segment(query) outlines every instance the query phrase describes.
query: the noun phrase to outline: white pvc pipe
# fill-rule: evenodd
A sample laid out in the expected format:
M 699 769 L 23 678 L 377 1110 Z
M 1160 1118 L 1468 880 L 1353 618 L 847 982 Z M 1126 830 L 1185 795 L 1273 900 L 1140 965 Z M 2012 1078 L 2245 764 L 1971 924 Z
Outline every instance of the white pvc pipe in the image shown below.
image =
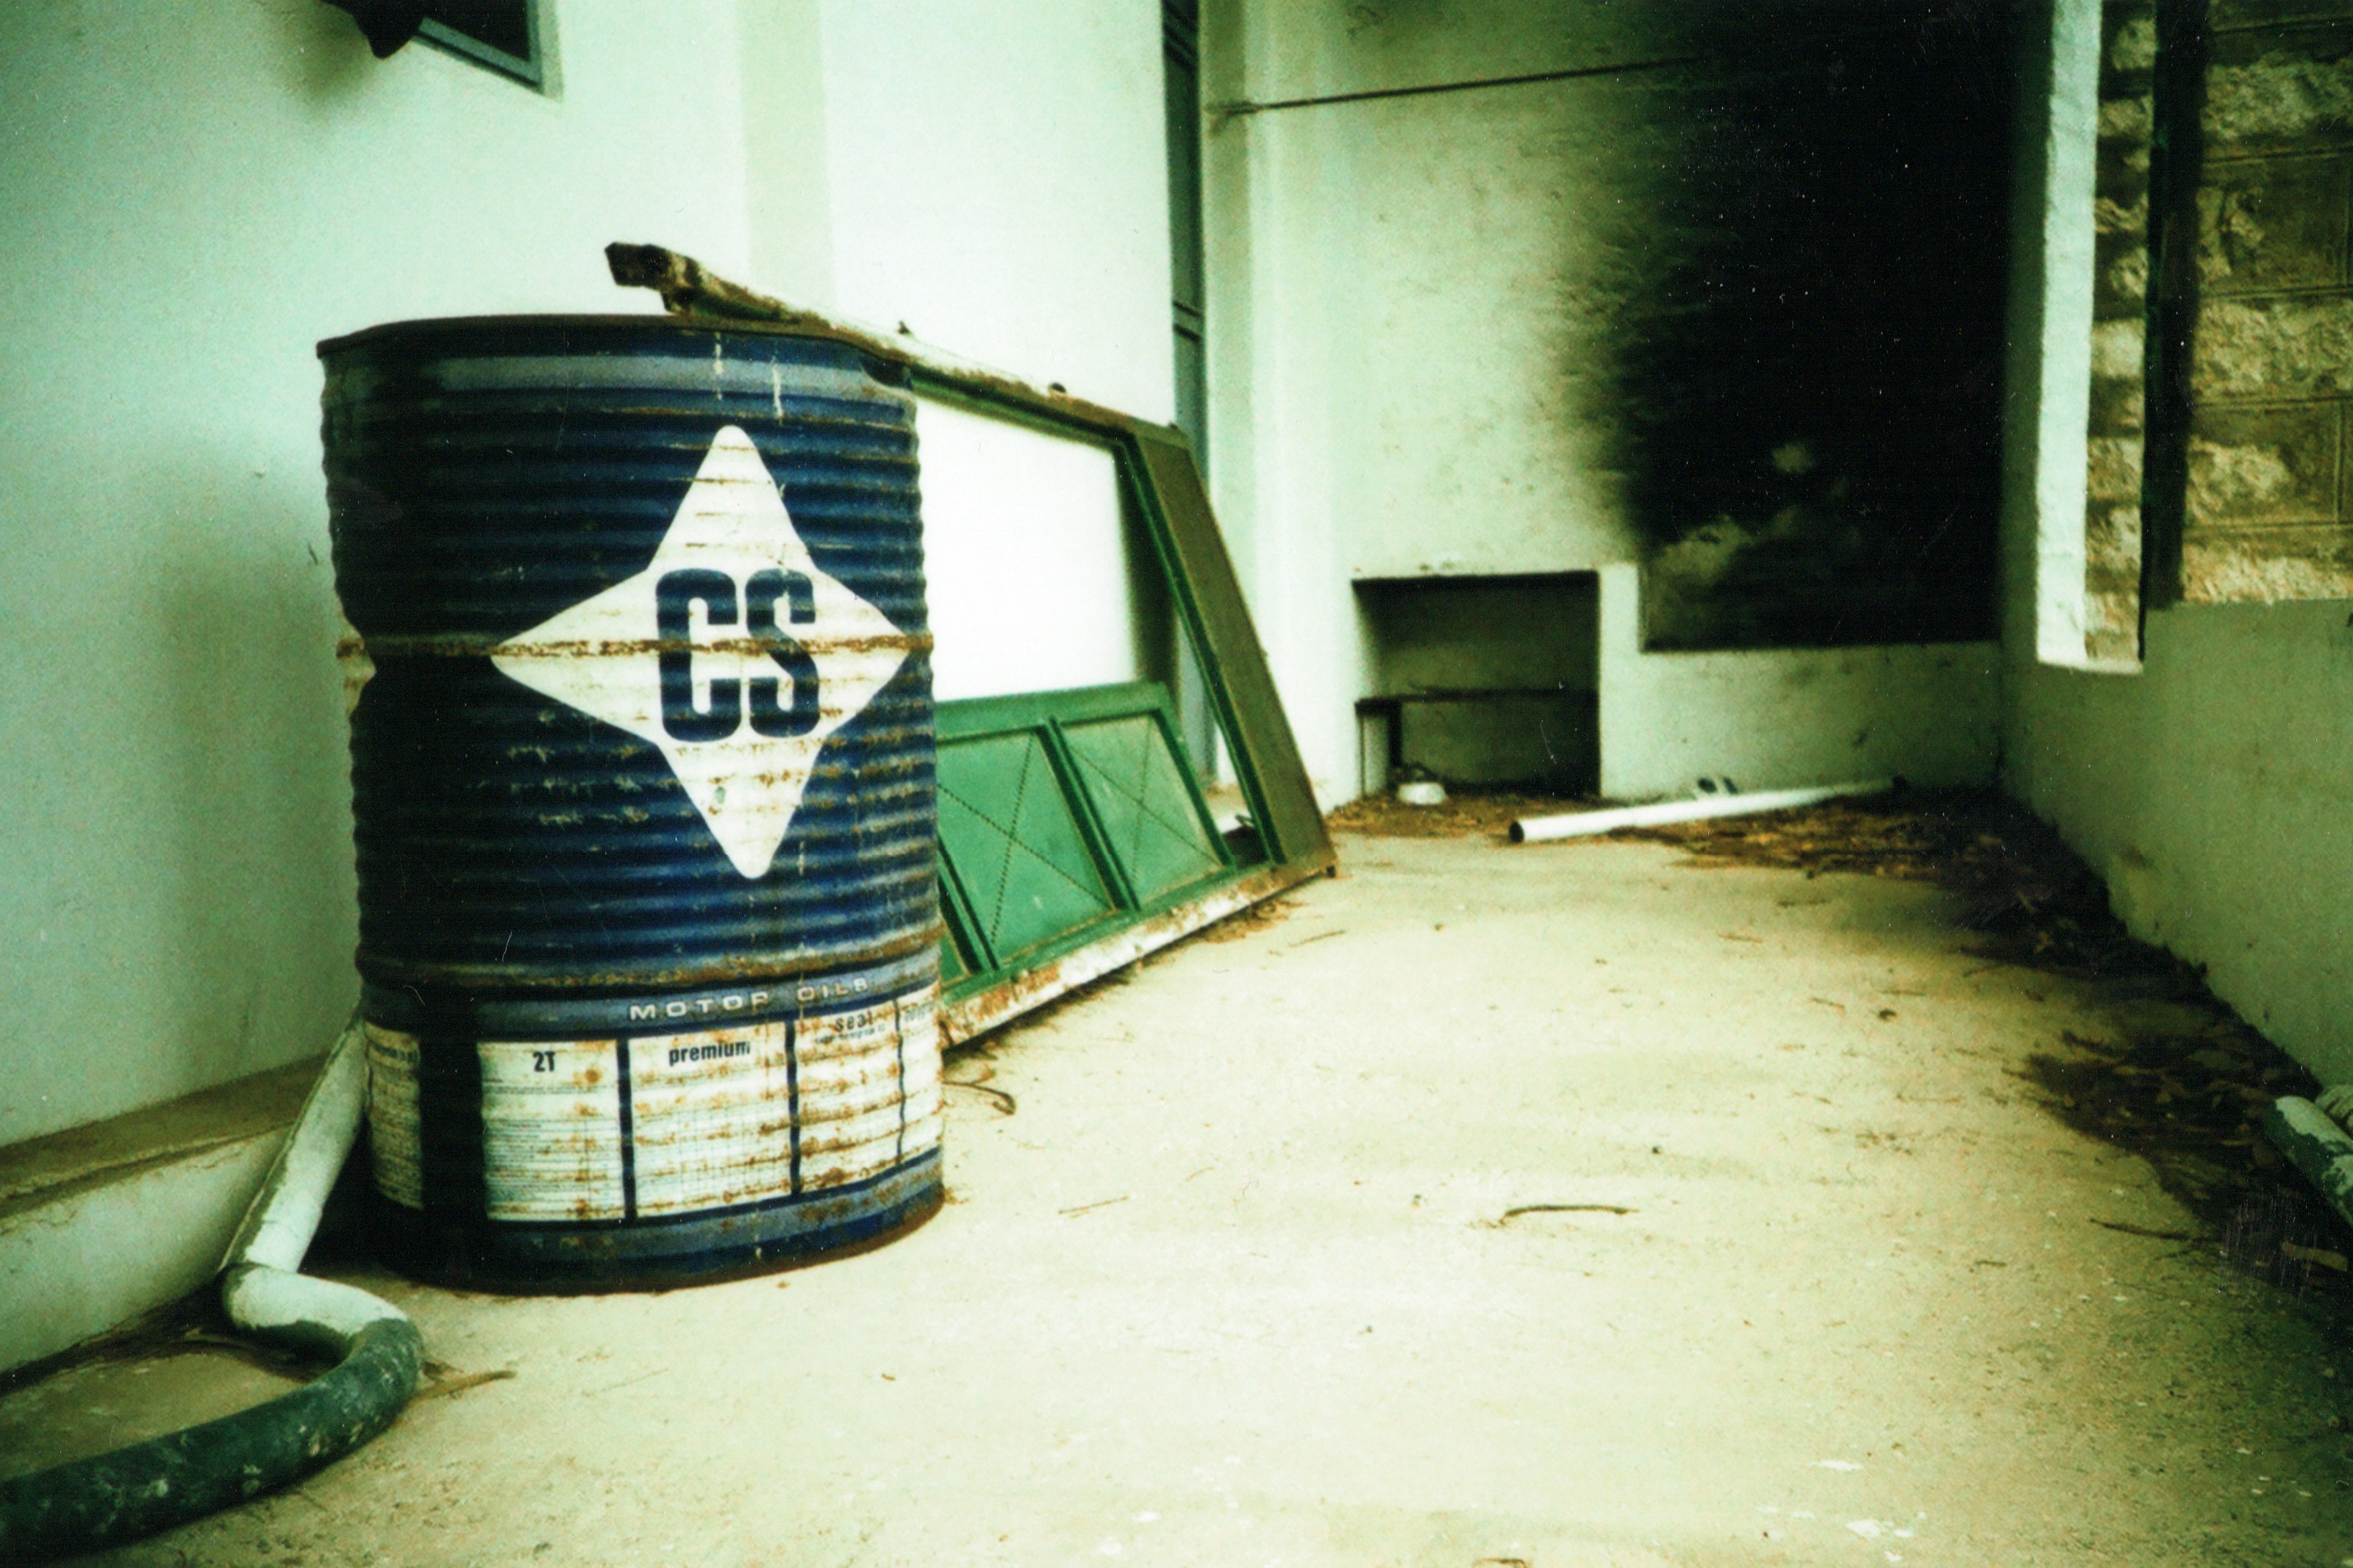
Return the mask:
M 1518 819 L 1512 824 L 1508 835 L 1513 843 L 1537 843 L 1607 833 L 1621 828 L 1657 826 L 1792 808 L 1839 797 L 1874 795 L 1892 789 L 1894 780 L 1879 779 L 1802 788 L 1727 795 L 1681 801 Z
M 406 1319 L 399 1310 L 360 1289 L 300 1274 L 301 1265 L 318 1227 L 326 1201 L 349 1155 L 364 1115 L 368 1072 L 364 1033 L 355 1016 L 335 1043 L 249 1207 L 222 1264 L 223 1305 L 235 1325 L 252 1333 L 326 1342 L 341 1349 L 369 1323 Z
M 2339 1215 L 2353 1224 L 2353 1141 L 2330 1115 L 2312 1101 L 2299 1097 L 2280 1097 L 2264 1118 L 2264 1130 L 2272 1141 L 2322 1194 Z M 2345 1098 L 2341 1085 L 2323 1092 L 2322 1103 L 2343 1105 Z
M 338 1039 L 223 1261 L 222 1300 L 238 1329 L 335 1360 L 335 1365 L 302 1386 L 259 1405 L 187 1428 L 21 1476 L 0 1478 L 0 1561 L 45 1561 L 127 1542 L 241 1502 L 314 1471 L 370 1439 L 395 1420 L 413 1392 L 423 1363 L 423 1345 L 416 1328 L 397 1309 L 360 1289 L 299 1273 L 324 1204 L 354 1141 L 365 1099 L 367 1072 L 364 1035 L 355 1018 Z
M 353 1146 L 364 1111 L 368 1068 L 363 1030 L 355 1018 L 335 1040 L 295 1122 L 285 1137 L 224 1258 L 223 1271 L 248 1263 L 290 1271 L 298 1270 L 318 1226 L 326 1200 Z

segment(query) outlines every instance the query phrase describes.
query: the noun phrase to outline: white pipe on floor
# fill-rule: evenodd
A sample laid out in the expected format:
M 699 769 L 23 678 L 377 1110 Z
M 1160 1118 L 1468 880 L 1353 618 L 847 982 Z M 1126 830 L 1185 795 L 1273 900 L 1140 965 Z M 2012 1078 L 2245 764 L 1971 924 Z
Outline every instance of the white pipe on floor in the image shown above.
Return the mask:
M 2320 1106 L 2300 1097 L 2280 1097 L 2264 1118 L 2263 1128 L 2270 1139 L 2341 1215 L 2353 1224 L 2353 1138 Z M 2346 1103 L 2345 1085 L 2323 1091 L 2321 1103 L 2339 1108 Z
M 365 1104 L 367 1068 L 364 1033 L 356 1017 L 339 1037 L 223 1261 L 223 1304 L 238 1329 L 336 1360 L 333 1367 L 288 1394 L 230 1415 L 26 1475 L 0 1479 L 0 1561 L 16 1562 L 74 1555 L 132 1540 L 230 1507 L 315 1471 L 385 1429 L 415 1390 L 424 1357 L 418 1330 L 397 1309 L 360 1289 L 299 1273 L 329 1193 L 353 1146 Z
M 325 1342 L 338 1352 L 369 1322 L 407 1321 L 398 1309 L 354 1288 L 302 1275 L 299 1270 L 320 1223 L 325 1203 L 349 1155 L 365 1112 L 368 1070 L 364 1033 L 356 1016 L 338 1038 L 242 1222 L 222 1264 L 223 1305 L 234 1323 L 247 1331 Z
M 1622 828 L 1664 825 L 1793 808 L 1841 797 L 1881 794 L 1894 787 L 1893 779 L 1877 779 L 1811 787 L 1727 795 L 1651 805 L 1517 819 L 1511 826 L 1508 836 L 1513 843 L 1537 843 L 1601 834 Z

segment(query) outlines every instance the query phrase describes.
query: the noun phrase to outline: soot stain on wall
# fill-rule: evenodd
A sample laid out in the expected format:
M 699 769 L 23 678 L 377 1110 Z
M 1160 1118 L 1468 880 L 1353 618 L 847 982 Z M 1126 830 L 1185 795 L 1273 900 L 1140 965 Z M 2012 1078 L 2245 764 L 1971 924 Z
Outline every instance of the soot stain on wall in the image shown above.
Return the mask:
M 2007 0 L 1875 0 L 1811 8 L 1804 30 L 1778 28 L 1756 39 L 1757 68 L 1701 69 L 1659 91 L 1658 109 L 1682 127 L 1683 155 L 1661 174 L 1656 205 L 1636 226 L 1615 369 L 1614 454 L 1643 555 L 1645 644 L 1659 649 L 1746 648 L 1970 640 L 1994 634 L 2009 163 L 2011 23 Z

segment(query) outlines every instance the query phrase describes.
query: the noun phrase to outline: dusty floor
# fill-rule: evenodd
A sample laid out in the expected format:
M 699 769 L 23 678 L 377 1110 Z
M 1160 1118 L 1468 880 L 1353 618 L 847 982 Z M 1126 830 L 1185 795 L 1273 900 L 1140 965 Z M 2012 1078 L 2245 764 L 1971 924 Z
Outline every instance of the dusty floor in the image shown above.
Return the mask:
M 1343 878 L 1301 889 L 1278 918 L 1237 921 L 955 1061 L 949 1153 L 953 1204 L 930 1226 L 881 1251 L 780 1277 L 641 1298 L 512 1300 L 457 1295 L 357 1272 L 417 1317 L 435 1357 L 484 1381 L 423 1401 L 374 1446 L 290 1493 L 111 1555 L 117 1563 L 1436 1564 L 2335 1564 L 2353 1560 L 2353 1342 L 2329 1268 L 2268 1268 L 2282 1198 L 2124 1124 L 2169 1114 L 2088 1086 L 2139 1082 L 2154 1006 L 2210 1033 L 2214 1061 L 2248 1048 L 2180 1001 L 2069 964 L 2035 969 L 1969 888 L 1618 840 L 1505 850 L 1482 837 L 1348 837 Z M 63 1418 L 165 1371 L 93 1367 L 0 1404 L 0 1438 Z

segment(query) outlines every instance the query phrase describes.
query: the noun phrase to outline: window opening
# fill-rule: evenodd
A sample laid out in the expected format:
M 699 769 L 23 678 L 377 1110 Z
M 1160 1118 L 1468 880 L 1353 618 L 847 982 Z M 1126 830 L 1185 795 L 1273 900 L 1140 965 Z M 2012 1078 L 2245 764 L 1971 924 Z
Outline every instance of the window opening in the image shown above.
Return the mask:
M 417 37 L 442 49 L 540 89 L 546 87 L 540 0 L 427 0 Z
M 385 59 L 417 39 L 547 92 L 553 91 L 546 0 L 325 0 L 351 16 L 376 58 Z

